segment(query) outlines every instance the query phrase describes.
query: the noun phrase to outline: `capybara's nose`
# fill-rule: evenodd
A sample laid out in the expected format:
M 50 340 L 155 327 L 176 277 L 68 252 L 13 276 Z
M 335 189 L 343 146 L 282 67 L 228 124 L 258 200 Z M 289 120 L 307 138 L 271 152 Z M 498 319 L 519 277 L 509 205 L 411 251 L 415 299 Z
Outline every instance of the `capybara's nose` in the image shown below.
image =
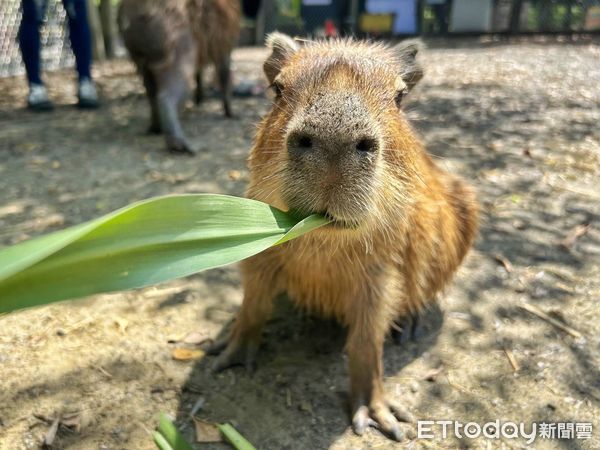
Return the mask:
M 376 152 L 379 146 L 378 139 L 372 136 L 366 135 L 354 139 L 348 136 L 319 136 L 315 133 L 304 130 L 291 132 L 287 139 L 287 145 L 288 151 L 292 157 L 302 157 L 317 153 L 333 154 L 337 154 L 341 153 L 345 154 L 352 153 L 363 155 Z

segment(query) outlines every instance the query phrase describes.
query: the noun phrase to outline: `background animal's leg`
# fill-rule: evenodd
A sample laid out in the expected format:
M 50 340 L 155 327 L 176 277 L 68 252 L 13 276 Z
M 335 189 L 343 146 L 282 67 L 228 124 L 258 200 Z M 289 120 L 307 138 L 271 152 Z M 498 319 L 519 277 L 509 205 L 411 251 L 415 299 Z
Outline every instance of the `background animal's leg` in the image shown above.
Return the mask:
M 378 317 L 376 312 L 381 311 L 382 307 L 368 306 L 356 314 L 350 326 L 347 345 L 351 390 L 352 425 L 354 430 L 357 434 L 362 435 L 368 426 L 374 426 L 397 441 L 402 440 L 402 433 L 398 420 L 410 421 L 412 416 L 401 407 L 385 399 L 383 384 L 383 346 L 388 324 L 383 317 Z M 369 300 L 359 304 L 374 305 Z
M 165 134 L 166 144 L 169 151 L 179 152 L 196 153 L 196 151 L 188 141 L 182 128 L 179 119 L 178 113 L 179 105 L 189 92 L 188 81 L 176 63 L 173 67 L 161 74 L 158 90 L 157 99 L 161 128 Z
M 219 371 L 233 365 L 243 364 L 250 371 L 254 370 L 256 356 L 259 346 L 263 328 L 266 322 L 271 316 L 273 308 L 273 300 L 276 294 L 273 287 L 273 283 L 267 282 L 259 277 L 246 282 L 244 288 L 244 299 L 240 310 L 235 321 L 231 334 L 218 341 L 209 349 L 209 353 L 220 353 L 213 366 L 214 371 Z
M 148 68 L 144 68 L 142 74 L 143 80 L 150 106 L 151 114 L 150 121 L 150 125 L 148 129 L 148 133 L 159 134 L 162 132 L 161 128 L 159 110 L 158 111 L 157 92 L 157 88 L 156 81 L 153 74 Z
M 223 103 L 224 113 L 226 117 L 233 117 L 231 107 L 232 87 L 232 83 L 230 67 L 231 63 L 231 58 L 228 54 L 217 66 L 217 74 Z
M 198 105 L 204 100 L 203 81 L 203 76 L 202 71 L 203 70 L 199 69 L 196 73 L 196 80 L 195 101 L 196 105 Z

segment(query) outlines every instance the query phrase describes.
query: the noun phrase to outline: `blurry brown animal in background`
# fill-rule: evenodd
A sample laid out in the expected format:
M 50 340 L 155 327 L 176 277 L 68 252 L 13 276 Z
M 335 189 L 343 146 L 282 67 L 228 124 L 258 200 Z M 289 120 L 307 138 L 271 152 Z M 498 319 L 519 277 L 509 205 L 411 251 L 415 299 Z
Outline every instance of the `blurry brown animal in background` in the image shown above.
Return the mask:
M 403 408 L 385 398 L 383 383 L 383 344 L 393 322 L 413 315 L 425 307 L 448 282 L 472 244 L 477 230 L 478 208 L 473 190 L 463 181 L 437 167 L 414 132 L 400 107 L 403 98 L 423 74 L 416 58 L 419 45 L 412 41 L 390 48 L 385 45 L 344 40 L 306 43 L 303 47 L 285 35 L 275 33 L 268 38 L 272 53 L 263 66 L 276 94 L 273 107 L 262 122 L 248 162 L 252 178 L 246 195 L 285 210 L 326 214 L 332 223 L 300 238 L 268 250 L 245 261 L 242 266 L 245 297 L 230 337 L 214 344 L 212 351 L 222 351 L 214 364 L 216 371 L 236 363 L 252 364 L 264 325 L 271 313 L 275 296 L 285 291 L 296 304 L 311 311 L 335 317 L 348 328 L 347 349 L 349 361 L 353 429 L 360 435 L 372 424 L 398 441 L 402 436 L 398 420 L 412 420 Z
M 151 109 L 151 122 L 149 131 L 155 133 L 165 133 L 167 148 L 172 151 L 195 152 L 182 130 L 178 115 L 178 107 L 190 93 L 195 80 L 201 80 L 202 67 L 210 63 L 215 65 L 222 96 L 225 115 L 231 117 L 231 96 L 230 55 L 239 35 L 241 14 L 239 0 L 123 0 L 119 10 L 118 23 L 126 46 L 143 79 Z

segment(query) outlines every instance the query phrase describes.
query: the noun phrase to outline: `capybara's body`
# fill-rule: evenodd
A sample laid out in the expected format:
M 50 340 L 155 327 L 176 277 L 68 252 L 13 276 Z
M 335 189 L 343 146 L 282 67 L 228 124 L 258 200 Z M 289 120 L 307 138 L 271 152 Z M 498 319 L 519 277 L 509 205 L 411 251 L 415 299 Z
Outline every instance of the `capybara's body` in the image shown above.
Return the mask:
M 126 46 L 143 79 L 151 107 L 151 119 L 150 132 L 165 133 L 168 149 L 176 151 L 193 151 L 181 127 L 178 116 L 178 106 L 190 93 L 204 66 L 211 63 L 215 65 L 223 99 L 225 114 L 231 116 L 231 97 L 230 54 L 239 36 L 240 22 L 240 9 L 239 0 L 123 0 L 119 12 L 119 26 Z
M 400 106 L 403 96 L 423 75 L 416 61 L 417 45 L 411 42 L 394 48 L 348 40 L 310 43 L 300 46 L 285 35 L 274 34 L 269 41 L 274 52 L 265 63 L 265 71 L 277 94 L 274 106 L 261 123 L 249 160 L 251 179 L 247 193 L 249 197 L 269 203 L 281 209 L 328 215 L 332 223 L 290 242 L 270 249 L 245 261 L 242 266 L 245 293 L 243 303 L 227 345 L 214 366 L 219 369 L 236 362 L 249 362 L 258 345 L 263 325 L 270 315 L 274 298 L 284 291 L 299 306 L 337 319 L 348 328 L 347 349 L 349 361 L 353 423 L 355 431 L 361 434 L 367 425 L 374 424 L 393 438 L 400 439 L 399 420 L 409 417 L 401 407 L 386 400 L 383 389 L 383 343 L 393 321 L 419 311 L 448 283 L 476 236 L 478 209 L 474 193 L 465 182 L 437 167 L 410 126 Z

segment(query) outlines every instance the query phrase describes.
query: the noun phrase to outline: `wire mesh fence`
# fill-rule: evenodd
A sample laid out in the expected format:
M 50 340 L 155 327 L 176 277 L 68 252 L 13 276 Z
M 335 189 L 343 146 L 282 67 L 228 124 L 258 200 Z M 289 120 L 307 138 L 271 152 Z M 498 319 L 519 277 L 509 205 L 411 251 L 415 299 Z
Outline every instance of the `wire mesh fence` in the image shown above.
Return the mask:
M 45 7 L 44 21 L 40 31 L 42 67 L 46 70 L 55 70 L 60 68 L 72 66 L 74 62 L 74 57 L 71 50 L 68 35 L 68 27 L 66 23 L 66 12 L 60 0 L 46 0 Z M 18 43 L 18 36 L 22 13 L 21 8 L 21 0 L 2 0 L 2 8 L 0 12 L 0 77 L 16 75 L 24 73 L 24 69 Z M 43 1 L 38 0 L 42 5 Z
M 262 34 L 278 29 L 294 34 L 314 36 L 327 35 L 331 28 L 338 34 L 368 35 L 372 37 L 397 35 L 420 34 L 431 36 L 467 33 L 566 33 L 596 31 L 600 30 L 600 0 L 331 0 L 260 0 L 263 19 L 244 23 L 263 23 Z M 43 70 L 53 70 L 74 65 L 74 58 L 70 48 L 65 10 L 61 0 L 35 0 L 46 7 L 43 25 L 40 30 L 42 49 L 41 54 Z M 18 43 L 18 36 L 21 19 L 21 0 L 1 0 L 0 19 L 0 77 L 22 74 L 24 70 Z M 244 44 L 262 43 L 262 39 L 258 37 Z M 366 24 L 375 28 L 375 32 L 360 28 Z M 389 27 L 388 32 L 377 30 L 380 26 Z M 254 5 L 258 0 L 241 0 Z M 107 0 L 115 6 L 119 0 Z M 251 36 L 260 36 L 255 31 L 251 31 Z M 103 38 L 95 35 L 95 41 Z M 389 20 L 380 20 L 387 15 Z

